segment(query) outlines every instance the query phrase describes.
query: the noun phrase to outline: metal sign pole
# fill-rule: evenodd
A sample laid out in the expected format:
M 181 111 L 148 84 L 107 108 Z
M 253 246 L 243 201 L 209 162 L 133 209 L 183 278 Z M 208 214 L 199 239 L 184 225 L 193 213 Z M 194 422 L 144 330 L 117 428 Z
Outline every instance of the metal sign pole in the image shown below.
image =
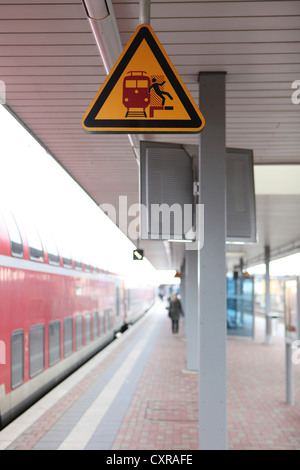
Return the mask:
M 265 282 L 266 295 L 265 302 L 265 309 L 266 331 L 266 344 L 271 344 L 272 340 L 272 320 L 270 314 L 270 309 L 271 311 L 270 304 L 270 247 L 266 245 L 265 250 L 265 263 L 266 267 Z
M 139 23 L 140 25 L 145 24 L 151 25 L 150 24 L 150 12 L 151 0 L 140 0 L 140 8 Z
M 292 353 L 292 345 L 291 341 L 286 341 L 286 393 L 286 403 L 290 405 L 294 405 L 294 376 L 293 372 Z

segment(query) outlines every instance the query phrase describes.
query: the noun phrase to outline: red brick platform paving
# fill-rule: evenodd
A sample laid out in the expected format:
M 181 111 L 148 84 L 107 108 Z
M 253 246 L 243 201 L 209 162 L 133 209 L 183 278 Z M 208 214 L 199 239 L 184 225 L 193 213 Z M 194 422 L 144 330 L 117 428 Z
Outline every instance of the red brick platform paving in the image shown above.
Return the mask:
M 238 450 L 300 450 L 300 366 L 294 366 L 295 394 L 295 406 L 285 405 L 285 348 L 284 339 L 276 338 L 272 345 L 266 345 L 262 342 L 254 342 L 250 339 L 237 338 L 229 337 L 227 344 L 228 364 L 228 448 Z
M 227 348 L 228 380 L 228 450 L 300 450 L 300 365 L 294 367 L 295 379 L 295 406 L 285 405 L 285 360 L 283 339 L 275 338 L 274 343 L 268 346 L 259 341 L 254 342 L 251 338 L 228 337 Z M 190 450 L 198 448 L 198 422 L 197 401 L 198 375 L 184 373 L 186 346 L 182 333 L 174 337 L 170 331 L 169 318 L 164 323 L 159 337 L 133 399 L 114 443 L 113 449 Z
M 196 374 L 185 372 L 186 343 L 184 338 L 182 325 L 178 335 L 172 335 L 170 321 L 167 317 L 163 324 L 159 336 L 127 413 L 113 445 L 113 449 L 158 450 L 190 450 L 198 448 L 198 407 L 197 403 L 198 397 L 198 379 Z
M 269 450 L 273 449 L 288 450 L 300 450 L 300 365 L 294 367 L 295 379 L 295 406 L 285 405 L 285 367 L 284 344 L 282 339 L 276 338 L 270 347 L 262 343 L 262 335 L 256 343 L 249 339 L 229 336 L 227 345 L 228 383 L 228 448 L 234 450 Z M 185 373 L 186 343 L 184 337 L 183 324 L 178 337 L 171 334 L 170 320 L 166 316 L 158 338 L 132 401 L 129 407 L 114 443 L 113 449 L 136 450 L 146 449 L 153 450 L 190 450 L 198 448 L 198 414 L 197 410 L 198 392 L 198 375 Z M 52 427 L 59 417 L 84 391 L 114 358 L 110 357 L 95 369 L 90 376 L 76 386 L 73 390 L 46 413 L 11 445 L 10 449 L 31 449 L 45 432 Z

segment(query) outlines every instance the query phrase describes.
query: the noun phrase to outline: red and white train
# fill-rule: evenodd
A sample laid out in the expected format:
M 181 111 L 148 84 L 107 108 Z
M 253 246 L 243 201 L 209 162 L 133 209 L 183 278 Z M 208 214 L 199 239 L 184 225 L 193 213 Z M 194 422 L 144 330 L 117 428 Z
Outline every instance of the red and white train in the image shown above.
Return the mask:
M 150 286 L 127 289 L 123 279 L 117 275 L 106 272 L 81 260 L 64 256 L 52 239 L 46 240 L 42 239 L 37 230 L 32 227 L 26 233 L 10 212 L 0 212 L 0 430 L 46 392 L 112 340 L 117 332 L 136 320 L 151 306 L 154 300 L 154 288 Z

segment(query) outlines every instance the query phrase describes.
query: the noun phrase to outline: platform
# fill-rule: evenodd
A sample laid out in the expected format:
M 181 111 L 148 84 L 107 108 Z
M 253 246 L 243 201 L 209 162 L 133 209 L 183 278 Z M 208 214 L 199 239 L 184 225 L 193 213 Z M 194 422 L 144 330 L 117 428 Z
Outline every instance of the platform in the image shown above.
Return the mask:
M 185 354 L 186 346 L 183 321 L 178 335 L 172 335 L 170 321 L 163 303 L 158 302 L 142 319 L 75 373 L 58 386 L 0 433 L 0 450 L 65 450 L 69 449 L 88 450 L 196 450 L 198 446 L 198 417 L 197 406 L 198 374 L 185 371 Z M 245 449 L 300 449 L 300 365 L 295 367 L 296 406 L 285 406 L 284 349 L 283 339 L 277 336 L 269 347 L 263 344 L 262 331 L 258 323 L 256 340 L 229 336 L 227 343 L 228 363 L 228 448 L 234 450 Z
M 165 305 L 159 302 L 145 317 L 129 329 L 119 338 L 41 400 L 0 433 L 0 449 L 61 449 L 197 449 L 197 375 L 185 373 L 184 366 L 185 341 L 182 329 L 178 336 L 171 336 L 170 322 Z

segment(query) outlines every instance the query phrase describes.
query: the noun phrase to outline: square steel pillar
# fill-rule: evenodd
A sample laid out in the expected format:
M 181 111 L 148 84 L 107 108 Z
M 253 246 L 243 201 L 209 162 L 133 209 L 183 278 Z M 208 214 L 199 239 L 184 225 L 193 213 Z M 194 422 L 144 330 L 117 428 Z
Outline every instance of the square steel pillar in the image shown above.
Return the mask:
M 206 125 L 200 136 L 199 174 L 200 192 L 200 204 L 204 204 L 204 245 L 198 253 L 199 285 L 199 296 L 199 450 L 223 450 L 227 448 L 226 380 L 226 345 L 227 331 L 226 308 L 226 152 L 225 125 L 225 88 L 226 74 L 221 72 L 206 72 L 199 75 L 200 89 L 200 108 L 206 121 Z

